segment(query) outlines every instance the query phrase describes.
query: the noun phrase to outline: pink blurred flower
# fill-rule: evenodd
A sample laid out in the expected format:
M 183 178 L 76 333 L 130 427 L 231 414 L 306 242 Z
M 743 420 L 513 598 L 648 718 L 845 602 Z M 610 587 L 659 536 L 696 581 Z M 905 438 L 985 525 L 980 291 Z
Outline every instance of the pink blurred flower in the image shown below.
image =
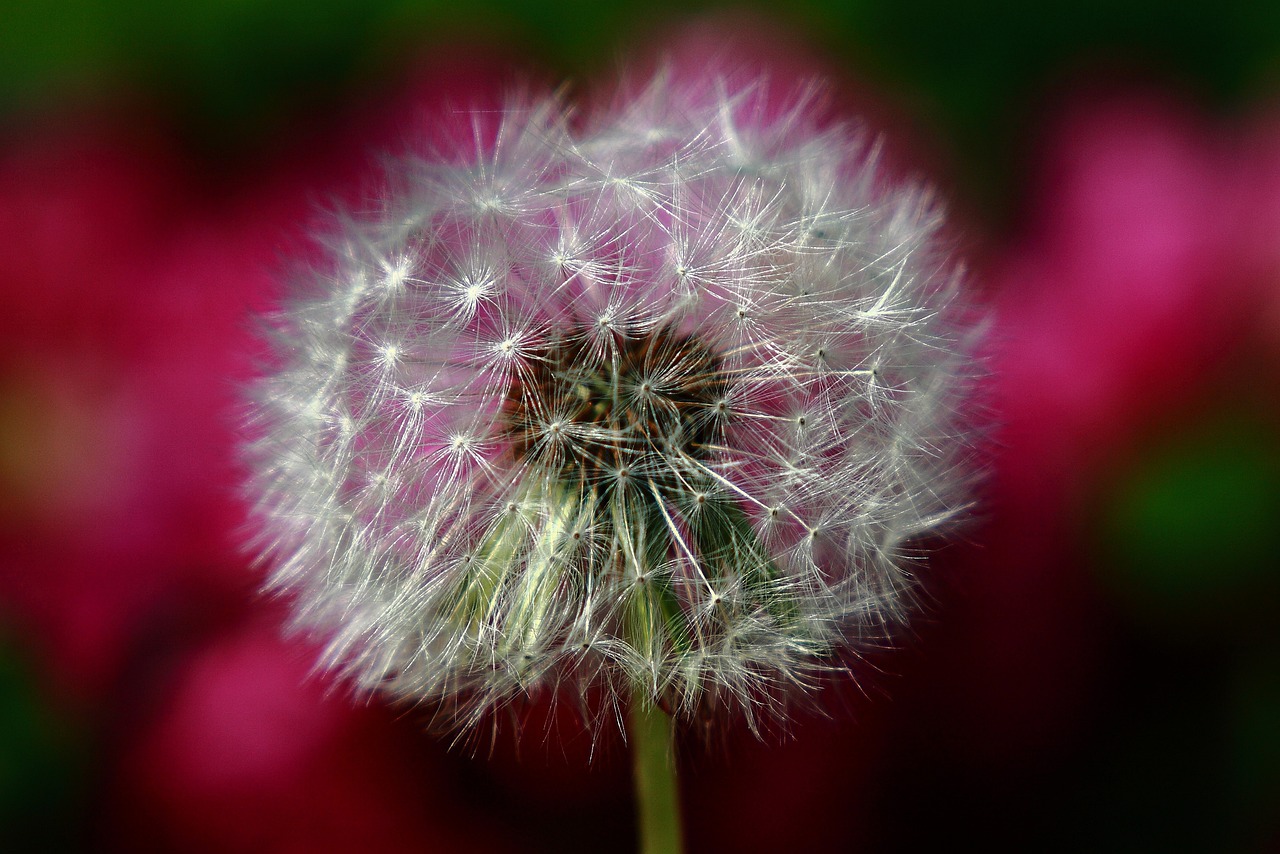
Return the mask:
M 1126 441 L 1144 418 L 1195 397 L 1230 346 L 1250 301 L 1246 227 L 1255 212 L 1244 205 L 1249 176 L 1236 171 L 1229 142 L 1188 108 L 1167 96 L 1133 93 L 1076 103 L 1056 119 L 1025 237 L 996 272 L 1007 339 L 1000 358 L 1005 397 L 1002 408 L 1015 416 L 1008 437 L 1013 458 L 1024 448 L 1035 457 L 1034 478 L 1044 478 L 1047 469 L 1063 475 Z
M 448 778 L 427 756 L 410 759 L 380 710 L 353 707 L 346 696 L 327 694 L 324 685 L 308 676 L 310 656 L 303 646 L 280 638 L 280 614 L 275 609 L 218 635 L 177 672 L 169 700 L 130 746 L 112 780 L 110 838 L 137 848 L 194 851 L 350 851 L 491 850 L 495 840 L 475 810 L 447 788 Z
M 157 136 L 127 122 L 113 124 L 91 119 L 80 124 L 41 130 L 7 145 L 0 168 L 0 195 L 6 199 L 0 233 L 5 259 L 0 285 L 7 307 L 0 322 L 0 375 L 6 394 L 3 440 L 6 503 L 15 509 L 2 526 L 7 561 L 1 577 L 4 607 L 32 627 L 66 690 L 100 692 L 119 661 L 130 628 L 176 564 L 217 562 L 207 551 L 225 524 L 204 519 L 226 514 L 231 502 L 219 495 L 219 448 L 208 430 L 226 396 L 218 393 L 216 371 L 227 363 L 216 335 L 232 331 L 231 299 L 166 279 L 166 254 L 181 237 L 182 187 L 178 165 Z M 198 479 L 183 479 L 164 446 L 194 432 L 186 461 L 205 468 Z M 201 323 L 183 322 L 182 310 Z M 233 286 L 255 282 L 240 275 Z
M 1263 296 L 1280 278 L 1274 247 L 1268 261 L 1257 223 L 1274 219 L 1280 187 L 1259 193 L 1259 182 L 1275 170 L 1274 149 L 1243 145 L 1240 138 L 1167 93 L 1083 91 L 1052 119 L 1032 175 L 1029 215 L 1017 239 L 990 267 L 999 316 L 992 353 L 1000 429 L 988 517 L 964 571 L 978 585 L 964 594 L 965 614 L 951 629 L 963 636 L 941 653 L 944 684 L 963 702 L 956 712 L 978 734 L 971 747 L 986 758 L 1034 755 L 1077 727 L 1092 702 L 1101 640 L 1083 524 L 1102 485 L 1148 436 L 1178 422 L 1215 394 L 1233 357 L 1252 332 Z

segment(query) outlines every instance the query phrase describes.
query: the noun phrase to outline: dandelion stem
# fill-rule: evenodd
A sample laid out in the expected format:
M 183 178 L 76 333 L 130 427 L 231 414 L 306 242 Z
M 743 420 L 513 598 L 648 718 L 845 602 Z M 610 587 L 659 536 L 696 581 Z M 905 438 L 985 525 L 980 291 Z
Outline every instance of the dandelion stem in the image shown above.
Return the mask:
M 635 698 L 631 706 L 628 727 L 632 752 L 640 854 L 679 854 L 682 850 L 681 829 L 672 724 L 668 714 L 643 698 Z

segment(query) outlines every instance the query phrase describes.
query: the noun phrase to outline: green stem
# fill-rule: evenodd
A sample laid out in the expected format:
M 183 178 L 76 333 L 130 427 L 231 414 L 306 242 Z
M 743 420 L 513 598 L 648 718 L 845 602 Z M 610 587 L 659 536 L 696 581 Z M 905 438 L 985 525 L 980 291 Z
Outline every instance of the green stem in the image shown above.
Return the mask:
M 640 854 L 679 854 L 682 850 L 681 830 L 672 724 L 669 716 L 659 708 L 637 697 L 631 705 L 628 724 L 628 733 L 632 751 Z

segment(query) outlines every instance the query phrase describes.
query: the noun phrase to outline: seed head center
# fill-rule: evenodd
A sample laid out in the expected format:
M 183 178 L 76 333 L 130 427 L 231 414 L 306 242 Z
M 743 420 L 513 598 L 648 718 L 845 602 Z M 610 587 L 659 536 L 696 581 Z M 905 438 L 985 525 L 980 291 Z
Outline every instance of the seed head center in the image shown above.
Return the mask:
M 696 337 L 662 329 L 638 335 L 609 334 L 602 339 L 597 330 L 578 326 L 540 346 L 531 348 L 528 369 L 518 373 L 508 390 L 503 417 L 504 429 L 520 459 L 594 481 L 609 472 L 615 477 L 643 472 L 651 478 L 671 469 L 661 461 L 681 457 L 704 458 L 723 420 L 716 404 L 723 399 L 727 383 L 717 354 Z

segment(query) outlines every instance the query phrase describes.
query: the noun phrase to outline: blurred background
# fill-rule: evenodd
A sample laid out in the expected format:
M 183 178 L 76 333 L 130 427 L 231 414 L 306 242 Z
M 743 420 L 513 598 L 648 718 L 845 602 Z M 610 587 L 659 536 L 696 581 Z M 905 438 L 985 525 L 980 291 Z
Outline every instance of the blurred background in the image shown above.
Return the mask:
M 615 733 L 593 742 L 567 718 L 534 705 L 500 724 L 495 737 L 459 747 L 422 733 L 422 714 L 350 701 L 341 689 L 309 675 L 312 650 L 281 635 L 282 607 L 255 596 L 262 570 L 245 557 L 235 455 L 236 397 L 256 353 L 251 318 L 275 300 L 282 260 L 302 250 L 317 209 L 339 198 L 358 207 L 383 151 L 400 151 L 459 107 L 497 104 L 506 90 L 570 85 L 571 97 L 603 91 L 621 65 L 697 39 L 733 43 L 732 58 L 785 79 L 826 76 L 834 109 L 885 133 L 890 170 L 935 183 L 951 210 L 950 233 L 995 321 L 991 347 L 993 429 L 982 501 L 973 521 L 921 570 L 929 597 L 910 634 L 797 716 L 785 737 L 765 745 L 737 730 L 682 734 L 683 799 L 691 851 L 918 851 L 965 843 L 996 851 L 1280 851 L 1280 5 L 1254 2 L 904 3 L 864 0 L 716 4 L 694 0 L 420 3 L 391 0 L 32 2 L 0 4 L 0 849 L 14 850 L 302 851 L 626 851 L 633 843 L 628 757 Z

